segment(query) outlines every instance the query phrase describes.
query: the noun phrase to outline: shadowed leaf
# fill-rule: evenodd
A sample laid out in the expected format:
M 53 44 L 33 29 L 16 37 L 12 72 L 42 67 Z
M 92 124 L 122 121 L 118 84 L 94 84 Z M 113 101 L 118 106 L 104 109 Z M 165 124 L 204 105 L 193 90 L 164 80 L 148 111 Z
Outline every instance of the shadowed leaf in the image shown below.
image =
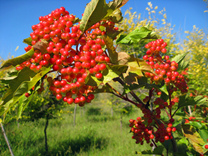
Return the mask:
M 115 48 L 113 44 L 113 40 L 108 36 L 105 36 L 104 39 L 106 45 L 109 55 L 109 57 L 111 61 L 112 62 L 110 63 L 117 64 L 118 56 L 118 54 L 115 50 Z
M 204 97 L 200 95 L 195 97 L 191 97 L 187 95 L 182 95 L 184 96 L 180 96 L 179 99 L 178 108 L 185 106 L 194 105 L 203 105 L 207 103 L 208 102 L 208 98 Z

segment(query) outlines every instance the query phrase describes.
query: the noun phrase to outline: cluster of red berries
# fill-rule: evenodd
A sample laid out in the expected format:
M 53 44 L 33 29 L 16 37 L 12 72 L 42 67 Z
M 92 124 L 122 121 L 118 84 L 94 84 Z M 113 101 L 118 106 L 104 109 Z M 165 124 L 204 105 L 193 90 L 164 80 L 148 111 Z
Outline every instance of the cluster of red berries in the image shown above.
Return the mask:
M 103 79 L 103 71 L 107 69 L 107 64 L 110 60 L 106 53 L 105 48 L 105 43 L 102 37 L 106 32 L 100 30 L 100 26 L 108 27 L 108 29 L 115 29 L 115 23 L 108 21 L 101 21 L 95 24 L 84 33 L 80 29 L 80 24 L 75 25 L 76 19 L 74 15 L 70 15 L 68 11 L 67 12 L 63 6 L 61 8 L 51 12 L 51 14 L 44 16 L 39 17 L 40 22 L 37 24 L 32 26 L 33 31 L 30 35 L 32 40 L 32 45 L 34 45 L 43 39 L 48 43 L 45 51 L 36 50 L 32 58 L 24 62 L 15 68 L 18 70 L 21 70 L 26 67 L 30 68 L 31 70 L 38 71 L 43 67 L 52 67 L 52 71 L 56 71 L 58 75 L 54 78 L 50 77 L 47 78 L 51 90 L 58 100 L 62 99 L 66 102 L 70 104 L 74 102 L 82 106 L 85 102 L 89 102 L 95 97 L 91 93 L 96 88 L 85 84 L 85 81 L 88 75 L 92 75 L 99 79 Z M 26 52 L 30 50 L 33 46 L 29 46 L 25 48 Z
M 136 143 L 138 144 L 139 142 L 142 146 L 145 140 L 147 144 L 148 142 L 149 144 L 152 139 L 155 139 L 155 142 L 157 142 L 159 141 L 163 143 L 166 140 L 172 139 L 172 132 L 175 132 L 176 130 L 176 129 L 174 126 L 173 128 L 171 123 L 166 124 L 169 126 L 165 127 L 163 123 L 158 124 L 156 120 L 155 122 L 158 127 L 159 128 L 155 131 L 153 127 L 149 123 L 146 127 L 145 122 L 145 118 L 143 121 L 141 117 L 138 117 L 137 120 L 130 119 L 129 122 L 130 122 L 129 126 L 131 127 L 131 131 L 133 134 L 132 139 L 136 139 Z M 152 142 L 150 145 L 151 146 L 153 146 Z
M 155 74 L 147 72 L 145 74 L 146 77 L 150 78 L 152 83 L 155 82 L 155 84 L 157 84 L 162 81 L 164 80 L 167 85 L 171 84 L 171 83 L 175 85 L 175 87 L 179 89 L 183 93 L 187 92 L 187 86 L 186 79 L 183 75 L 178 72 L 177 71 L 178 67 L 178 63 L 174 62 L 176 61 L 171 61 L 170 62 L 168 54 L 162 57 L 160 53 L 165 54 L 167 51 L 165 47 L 167 46 L 167 43 L 162 40 L 164 39 L 157 39 L 159 40 L 149 42 L 149 43 L 145 45 L 145 48 L 147 48 L 146 55 L 143 56 L 143 58 L 154 70 Z
M 144 140 L 148 143 L 150 143 L 150 139 L 154 139 L 155 136 L 151 133 L 153 133 L 153 130 L 151 126 L 145 126 L 144 121 L 141 117 L 138 117 L 137 120 L 130 119 L 130 121 L 129 119 L 130 124 L 129 126 L 133 128 L 131 128 L 131 132 L 133 132 L 134 133 L 132 137 L 132 139 L 136 139 L 136 143 L 138 144 L 139 142 L 142 146 L 144 142 Z

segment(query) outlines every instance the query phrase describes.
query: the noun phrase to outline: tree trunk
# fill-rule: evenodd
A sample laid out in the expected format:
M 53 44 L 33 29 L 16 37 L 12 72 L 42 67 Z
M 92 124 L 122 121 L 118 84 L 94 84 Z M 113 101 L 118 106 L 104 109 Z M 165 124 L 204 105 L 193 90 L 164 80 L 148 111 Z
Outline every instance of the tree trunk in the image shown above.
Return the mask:
M 120 127 L 122 131 L 122 114 L 120 117 Z
M 113 117 L 113 105 L 111 108 L 111 117 Z
M 10 152 L 11 156 L 14 156 L 13 152 L 8 139 L 7 137 L 2 123 L 0 123 L 1 124 L 1 128 L 6 142 Z
M 45 146 L 46 156 L 48 154 L 48 150 L 47 137 L 47 130 L 49 119 L 49 114 L 47 114 L 46 118 L 45 129 L 44 127 L 45 140 Z
M 75 127 L 76 123 L 76 116 L 77 104 L 75 104 L 74 113 L 74 119 L 73 124 Z

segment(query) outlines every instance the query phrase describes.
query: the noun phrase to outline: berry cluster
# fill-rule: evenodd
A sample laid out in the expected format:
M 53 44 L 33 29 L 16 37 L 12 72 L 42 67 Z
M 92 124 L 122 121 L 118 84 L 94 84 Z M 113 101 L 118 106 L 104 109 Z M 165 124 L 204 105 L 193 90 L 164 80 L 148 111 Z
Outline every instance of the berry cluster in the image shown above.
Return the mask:
M 158 40 L 150 42 L 144 46 L 149 50 L 146 51 L 146 55 L 143 56 L 143 58 L 154 70 L 155 74 L 147 72 L 145 74 L 146 77 L 150 78 L 152 83 L 155 82 L 155 84 L 157 84 L 162 81 L 164 80 L 167 85 L 174 84 L 176 88 L 178 88 L 183 93 L 187 92 L 187 88 L 186 79 L 183 75 L 185 74 L 182 71 L 181 75 L 178 71 L 177 73 L 178 65 L 175 61 L 171 61 L 170 62 L 168 54 L 162 57 L 161 54 L 162 52 L 163 56 L 167 51 L 166 49 L 167 43 L 162 40 L 164 39 L 158 39 Z
M 15 68 L 18 70 L 21 70 L 26 67 L 30 68 L 31 70 L 38 71 L 43 67 L 52 67 L 52 71 L 56 71 L 58 75 L 54 78 L 50 77 L 47 78 L 51 90 L 58 100 L 62 99 L 66 102 L 70 104 L 74 102 L 82 106 L 85 102 L 89 102 L 95 97 L 91 93 L 96 88 L 85 84 L 85 81 L 88 75 L 92 75 L 101 80 L 103 76 L 102 73 L 107 68 L 107 64 L 110 60 L 106 53 L 105 48 L 105 43 L 103 39 L 105 32 L 100 30 L 100 26 L 108 27 L 108 29 L 115 29 L 113 22 L 109 21 L 101 21 L 95 24 L 84 33 L 80 29 L 79 24 L 75 25 L 76 21 L 75 16 L 70 14 L 66 11 L 64 7 L 61 8 L 51 12 L 51 14 L 44 16 L 39 17 L 40 22 L 37 24 L 32 26 L 33 31 L 30 35 L 32 40 L 32 45 L 36 45 L 41 40 L 47 41 L 47 45 L 46 49 L 41 51 L 36 49 L 34 54 L 32 58 L 24 62 Z M 30 50 L 33 46 L 29 46 L 25 48 L 26 52 Z
M 164 54 L 168 51 L 166 49 L 167 43 L 162 40 L 164 39 L 158 39 L 158 40 L 150 42 L 144 46 L 147 48 L 146 55 L 143 56 L 143 59 L 151 66 L 155 73 L 146 72 L 145 75 L 148 78 L 150 78 L 150 83 L 155 83 L 156 85 L 164 81 L 167 86 L 168 91 L 169 95 L 169 101 L 165 101 L 160 97 L 158 97 L 162 94 L 159 89 L 153 88 L 149 90 L 149 95 L 145 97 L 141 103 L 136 105 L 142 110 L 143 117 L 138 117 L 137 120 L 130 120 L 130 126 L 133 133 L 133 139 L 136 139 L 136 143 L 144 144 L 143 143 L 145 139 L 147 143 L 150 143 L 150 139 L 154 139 L 153 143 L 154 142 L 163 142 L 173 138 L 172 133 L 176 131 L 176 127 L 172 127 L 174 120 L 172 114 L 172 108 L 176 102 L 179 102 L 177 97 L 172 98 L 173 92 L 179 89 L 182 93 L 186 93 L 188 88 L 186 82 L 186 78 L 183 76 L 187 74 L 187 69 L 179 74 L 178 69 L 178 64 L 174 61 L 170 61 L 169 56 Z M 169 121 L 163 121 L 161 118 L 161 114 L 162 110 L 165 110 L 169 118 Z M 151 102 L 152 108 L 153 109 L 149 110 L 149 108 Z M 155 92 L 158 96 L 153 98 Z
M 155 139 L 155 142 L 159 142 L 157 141 L 164 142 L 166 140 L 172 139 L 172 132 L 175 132 L 176 130 L 176 128 L 171 126 L 173 125 L 170 122 L 167 127 L 163 126 L 165 125 L 160 123 L 155 122 L 158 128 L 155 132 L 154 129 L 149 123 L 146 127 L 144 119 L 143 121 L 141 117 L 138 117 L 137 120 L 130 119 L 129 122 L 130 122 L 129 126 L 131 127 L 131 132 L 133 132 L 133 134 L 132 139 L 136 139 L 136 143 L 138 144 L 139 142 L 142 146 L 145 140 L 147 144 L 148 142 L 149 144 L 152 139 Z M 150 145 L 151 146 L 153 146 L 152 142 Z

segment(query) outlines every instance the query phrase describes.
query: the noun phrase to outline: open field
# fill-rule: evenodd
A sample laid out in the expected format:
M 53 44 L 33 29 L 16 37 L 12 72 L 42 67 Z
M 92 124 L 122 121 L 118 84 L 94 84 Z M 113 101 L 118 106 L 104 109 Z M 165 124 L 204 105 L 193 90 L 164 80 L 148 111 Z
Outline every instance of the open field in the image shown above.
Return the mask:
M 76 120 L 76 126 L 74 126 L 73 121 L 74 105 L 66 108 L 63 113 L 59 118 L 55 119 L 50 119 L 47 131 L 48 141 L 48 155 L 67 155 L 88 156 L 86 155 L 94 156 L 105 155 L 112 156 L 128 156 L 135 155 L 136 151 L 139 152 L 146 147 L 137 145 L 133 139 L 131 139 L 132 134 L 128 132 L 130 131 L 128 124 L 128 120 L 131 118 L 135 118 L 139 116 L 138 110 L 135 107 L 133 111 L 129 116 L 126 115 L 122 117 L 122 128 L 121 126 L 120 113 L 114 112 L 112 116 L 110 107 L 107 106 L 103 109 L 102 105 L 93 103 L 83 107 L 77 107 Z M 44 130 L 45 124 L 45 119 L 41 119 L 41 120 L 33 122 L 20 122 L 18 129 L 18 125 L 15 121 L 6 125 L 5 126 L 6 132 L 12 147 L 15 156 L 37 156 L 46 155 L 45 150 Z M 6 156 L 10 155 L 8 148 L 4 139 L 2 133 L 0 133 L 0 156 Z

